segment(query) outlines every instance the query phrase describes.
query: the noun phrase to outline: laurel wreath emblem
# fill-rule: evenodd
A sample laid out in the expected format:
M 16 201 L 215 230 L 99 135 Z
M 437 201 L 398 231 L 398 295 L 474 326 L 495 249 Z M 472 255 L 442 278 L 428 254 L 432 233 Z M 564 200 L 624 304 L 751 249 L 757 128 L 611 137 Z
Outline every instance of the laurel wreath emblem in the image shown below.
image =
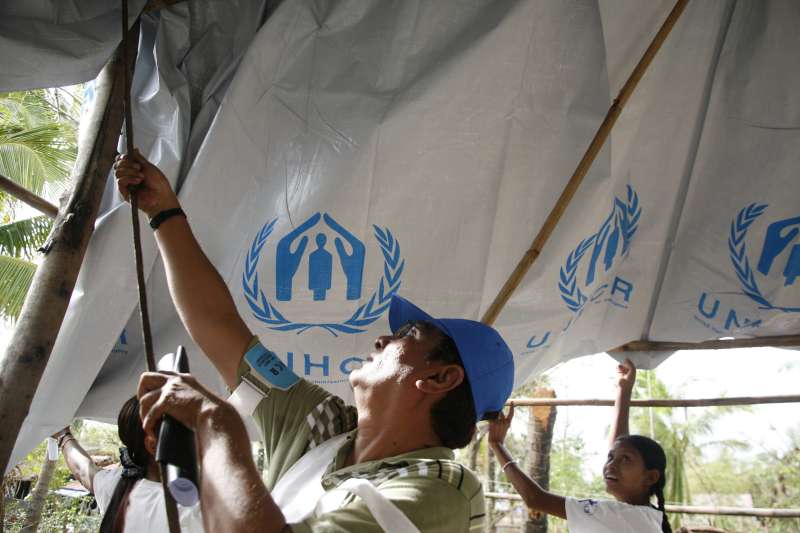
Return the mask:
M 753 203 L 742 209 L 731 223 L 730 232 L 728 240 L 729 254 L 735 273 L 741 284 L 744 294 L 760 305 L 759 309 L 776 310 L 787 312 L 800 312 L 800 307 L 785 307 L 775 306 L 765 298 L 757 283 L 746 252 L 746 238 L 748 230 L 755 220 L 759 218 L 769 205 Z
M 373 225 L 374 235 L 384 257 L 384 270 L 377 290 L 345 321 L 338 323 L 318 323 L 294 322 L 286 318 L 269 300 L 259 286 L 257 267 L 262 249 L 273 231 L 277 217 L 264 225 L 256 235 L 246 256 L 242 282 L 245 298 L 255 318 L 269 325 L 271 329 L 279 331 L 295 331 L 299 334 L 313 328 L 322 328 L 335 336 L 339 333 L 359 333 L 382 316 L 389 307 L 392 297 L 400 287 L 405 261 L 400 254 L 400 245 L 389 230 Z
M 560 269 L 558 286 L 562 299 L 569 309 L 575 313 L 580 312 L 589 297 L 581 291 L 577 284 L 577 271 L 581 260 L 583 256 L 610 224 L 616 220 L 622 233 L 623 241 L 621 254 L 622 258 L 628 255 L 633 237 L 637 231 L 642 209 L 639 203 L 639 196 L 631 186 L 627 185 L 626 201 L 615 198 L 613 212 L 596 233 L 582 240 L 568 255 L 565 263 Z

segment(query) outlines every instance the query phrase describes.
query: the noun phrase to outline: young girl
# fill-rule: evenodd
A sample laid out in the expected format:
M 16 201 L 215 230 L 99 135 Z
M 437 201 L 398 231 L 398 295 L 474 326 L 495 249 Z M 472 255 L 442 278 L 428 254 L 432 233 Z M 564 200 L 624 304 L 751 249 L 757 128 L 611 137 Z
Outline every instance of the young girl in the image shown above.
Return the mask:
M 139 414 L 139 400 L 134 396 L 123 405 L 118 415 L 118 433 L 124 448 L 120 449 L 121 467 L 108 470 L 100 469 L 83 449 L 67 427 L 52 437 L 57 438 L 67 466 L 75 478 L 88 490 L 94 494 L 100 510 L 104 514 L 99 532 L 104 533 L 136 533 L 141 532 L 154 533 L 168 530 L 163 493 L 158 466 L 154 458 L 156 444 L 152 438 L 145 436 Z M 203 528 L 199 505 L 188 508 L 178 506 L 181 531 L 185 533 L 203 533 Z
M 618 392 L 615 404 L 616 413 L 611 433 L 611 447 L 603 471 L 607 491 L 617 500 L 579 500 L 554 494 L 543 489 L 520 469 L 503 444 L 513 416 L 514 408 L 512 404 L 506 417 L 501 413 L 498 419 L 490 422 L 489 443 L 504 472 L 530 509 L 566 519 L 570 533 L 671 533 L 671 528 L 664 512 L 664 496 L 666 457 L 662 447 L 652 439 L 638 435 L 628 435 L 628 420 L 630 400 L 635 380 L 636 370 L 632 362 L 626 359 L 625 363 L 618 366 Z M 651 500 L 655 495 L 657 507 L 652 506 Z

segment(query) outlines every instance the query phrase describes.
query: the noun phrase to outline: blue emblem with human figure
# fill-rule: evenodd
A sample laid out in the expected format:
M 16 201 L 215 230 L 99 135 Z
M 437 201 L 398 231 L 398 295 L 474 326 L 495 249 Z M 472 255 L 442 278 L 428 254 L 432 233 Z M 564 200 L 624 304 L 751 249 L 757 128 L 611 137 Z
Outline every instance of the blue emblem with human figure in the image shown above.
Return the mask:
M 597 232 L 580 241 L 567 257 L 564 265 L 560 268 L 558 286 L 563 301 L 573 313 L 579 314 L 588 302 L 597 303 L 604 301 L 625 307 L 630 299 L 633 288 L 633 283 L 618 276 L 609 282 L 595 284 L 606 272 L 610 271 L 616 259 L 627 257 L 633 238 L 637 230 L 642 210 L 639 201 L 638 195 L 632 187 L 627 185 L 625 198 L 615 197 L 609 214 L 604 220 Z M 581 266 L 586 258 L 585 269 L 581 272 Z M 612 297 L 619 294 L 617 299 Z
M 344 285 L 343 298 L 347 301 L 361 301 L 367 251 L 367 246 L 329 214 L 318 212 L 279 239 L 275 247 L 274 266 L 274 300 L 260 287 L 257 267 L 263 250 L 274 230 L 277 218 L 266 223 L 256 235 L 247 253 L 242 280 L 244 295 L 254 317 L 276 330 L 300 333 L 317 328 L 324 329 L 335 336 L 339 333 L 359 333 L 383 315 L 388 308 L 392 297 L 399 288 L 405 263 L 400 254 L 400 246 L 389 229 L 372 226 L 375 243 L 384 260 L 382 274 L 373 292 L 364 298 L 365 302 L 340 321 L 327 321 L 293 320 L 278 309 L 276 302 L 307 301 L 323 303 L 331 300 L 332 293 Z M 306 314 L 312 308 L 305 307 Z
M 768 204 L 753 203 L 740 210 L 731 223 L 728 241 L 729 254 L 734 271 L 744 294 L 759 305 L 760 309 L 788 312 L 800 312 L 797 299 L 798 291 L 785 290 L 796 285 L 800 274 L 800 216 L 792 216 L 770 221 L 763 231 L 763 238 L 748 250 L 748 242 L 752 226 L 767 212 Z M 752 257 L 757 261 L 751 262 L 750 254 L 753 247 L 757 253 Z M 772 286 L 765 290 L 767 282 Z

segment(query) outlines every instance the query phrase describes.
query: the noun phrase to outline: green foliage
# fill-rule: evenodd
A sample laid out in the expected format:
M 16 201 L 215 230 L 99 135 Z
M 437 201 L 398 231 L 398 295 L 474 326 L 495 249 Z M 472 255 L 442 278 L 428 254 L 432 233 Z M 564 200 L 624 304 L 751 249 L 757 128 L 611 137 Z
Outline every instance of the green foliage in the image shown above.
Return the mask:
M 57 531 L 93 532 L 98 530 L 101 518 L 98 512 L 89 509 L 93 499 L 91 495 L 78 498 L 61 496 L 51 492 L 47 497 L 38 531 L 46 532 Z M 108 424 L 75 422 L 72 426 L 73 433 L 84 448 L 93 455 L 108 455 L 117 460 L 117 451 L 120 445 L 116 426 Z M 46 442 L 41 442 L 11 473 L 6 479 L 27 479 L 37 477 L 46 453 Z M 27 499 L 22 501 L 16 500 L 6 500 L 6 521 L 4 531 L 17 533 L 21 530 L 28 508 Z M 61 456 L 59 456 L 54 474 L 49 486 L 50 490 L 55 491 L 63 486 L 73 478 Z
M 35 273 L 36 265 L 32 262 L 17 258 L 0 255 L 0 315 L 14 320 L 18 317 Z
M 16 258 L 24 257 L 30 260 L 34 257 L 32 252 L 42 246 L 50 232 L 53 223 L 47 216 L 37 216 L 0 225 L 0 254 Z
M 0 94 L 0 174 L 35 193 L 52 199 L 60 193 L 66 185 L 77 153 L 77 119 L 81 103 L 68 90 L 59 88 Z M 41 216 L 19 220 L 17 215 L 21 204 L 7 194 L 0 193 L 0 317 L 17 320 L 35 271 L 36 250 L 43 244 L 51 228 L 51 220 Z

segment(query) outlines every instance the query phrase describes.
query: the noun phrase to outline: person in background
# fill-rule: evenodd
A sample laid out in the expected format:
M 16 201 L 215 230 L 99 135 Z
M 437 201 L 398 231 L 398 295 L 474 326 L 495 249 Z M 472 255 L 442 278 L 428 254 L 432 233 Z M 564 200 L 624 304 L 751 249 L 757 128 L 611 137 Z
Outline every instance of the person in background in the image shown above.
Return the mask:
M 615 500 L 577 499 L 554 494 L 543 489 L 522 471 L 503 444 L 513 418 L 514 408 L 512 403 L 507 416 L 502 414 L 490 423 L 488 442 L 507 477 L 530 509 L 566 519 L 570 533 L 671 533 L 671 527 L 664 511 L 664 496 L 666 457 L 664 450 L 656 441 L 642 435 L 630 435 L 628 422 L 630 401 L 637 371 L 632 362 L 627 359 L 618 368 L 618 390 L 615 406 L 615 416 L 610 435 L 610 449 L 603 471 L 607 491 Z M 651 503 L 654 496 L 656 500 L 656 507 Z
M 155 438 L 145 435 L 139 413 L 139 400 L 134 396 L 124 403 L 118 414 L 118 433 L 123 446 L 120 450 L 121 466 L 113 469 L 102 469 L 96 465 L 67 427 L 53 436 L 57 440 L 67 466 L 72 474 L 89 492 L 93 493 L 103 517 L 99 532 L 104 533 L 152 533 L 168 531 L 164 498 L 158 465 L 154 459 L 156 444 Z M 189 508 L 179 507 L 181 531 L 185 533 L 204 533 L 199 504 Z

